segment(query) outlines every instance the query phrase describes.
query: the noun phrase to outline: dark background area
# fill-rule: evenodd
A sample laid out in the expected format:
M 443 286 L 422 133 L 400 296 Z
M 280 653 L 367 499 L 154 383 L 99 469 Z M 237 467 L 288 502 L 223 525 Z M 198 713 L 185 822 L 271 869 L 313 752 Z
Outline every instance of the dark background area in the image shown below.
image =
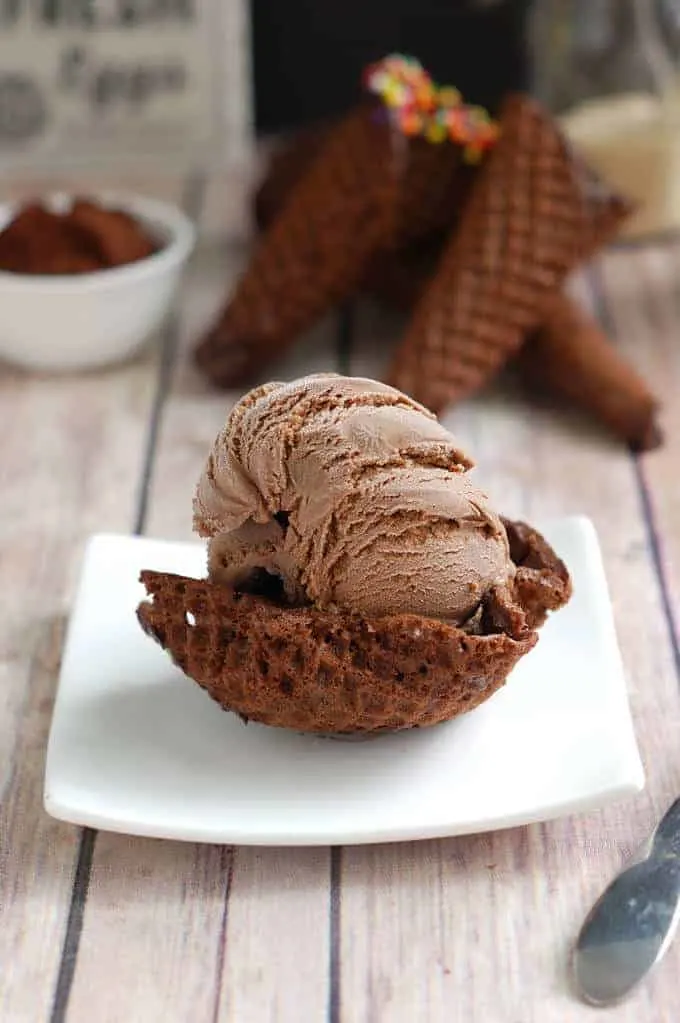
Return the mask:
M 276 131 L 300 125 L 343 111 L 361 95 L 361 72 L 368 63 L 396 51 L 416 56 L 440 83 L 454 85 L 463 92 L 465 99 L 494 109 L 504 91 L 526 86 L 527 70 L 524 42 L 524 23 L 530 0 L 505 0 L 478 8 L 466 0 L 251 0 L 255 77 L 256 124 L 259 131 Z

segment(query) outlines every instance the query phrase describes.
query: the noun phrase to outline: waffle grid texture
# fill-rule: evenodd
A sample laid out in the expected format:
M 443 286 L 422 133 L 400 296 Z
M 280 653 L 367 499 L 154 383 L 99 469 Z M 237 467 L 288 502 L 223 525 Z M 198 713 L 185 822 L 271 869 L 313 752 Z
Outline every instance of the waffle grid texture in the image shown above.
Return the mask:
M 568 599 L 572 588 L 567 570 L 539 533 L 522 523 L 505 522 L 517 571 L 513 591 L 490 591 L 478 612 L 477 631 L 466 631 L 443 622 L 412 615 L 396 615 L 375 619 L 346 611 L 284 606 L 262 596 L 239 592 L 208 581 L 145 570 L 140 577 L 151 599 L 139 605 L 137 613 L 142 628 L 171 655 L 176 664 L 226 710 L 234 711 L 245 719 L 304 732 L 355 734 L 433 725 L 475 708 L 502 686 L 513 667 L 538 641 L 537 631 L 550 610 L 560 608 Z
M 279 157 L 277 174 L 263 186 L 255 205 L 261 220 L 278 203 L 277 214 L 262 237 L 248 267 L 216 321 L 196 350 L 196 362 L 214 382 L 224 387 L 245 384 L 257 370 L 276 357 L 329 308 L 344 300 L 356 289 L 376 256 L 421 238 L 456 217 L 472 179 L 471 168 L 463 164 L 459 147 L 450 144 L 434 146 L 421 139 L 408 140 L 389 126 L 373 106 L 360 106 L 319 140 L 305 136 L 297 158 L 285 152 Z
M 540 325 L 548 298 L 561 288 L 567 275 L 614 233 L 629 208 L 578 160 L 552 119 L 532 99 L 519 95 L 507 98 L 501 116 L 501 136 L 482 169 L 466 205 L 459 226 L 443 252 L 436 273 L 418 304 L 388 373 L 388 382 L 409 394 L 436 412 L 480 389 L 520 347 L 528 334 Z

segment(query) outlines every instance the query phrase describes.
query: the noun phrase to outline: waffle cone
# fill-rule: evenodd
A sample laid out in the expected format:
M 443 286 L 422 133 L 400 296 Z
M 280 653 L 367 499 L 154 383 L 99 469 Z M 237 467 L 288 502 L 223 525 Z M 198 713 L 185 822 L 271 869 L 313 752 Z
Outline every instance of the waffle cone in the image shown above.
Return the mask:
M 575 404 L 598 420 L 616 436 L 637 451 L 651 450 L 662 442 L 662 435 L 657 423 L 658 402 L 643 379 L 616 348 L 598 325 L 565 294 L 555 293 L 545 307 L 542 324 L 522 347 L 519 364 L 523 374 L 536 392 L 556 394 Z M 432 261 L 432 252 L 419 253 L 412 248 L 402 253 L 390 253 L 370 268 L 364 283 L 364 290 L 386 306 L 408 312 L 426 288 Z
M 553 120 L 532 99 L 519 95 L 508 98 L 501 113 L 501 135 L 482 168 L 463 211 L 460 227 L 443 251 L 438 270 L 414 312 L 413 318 L 392 363 L 388 381 L 436 411 L 482 387 L 541 323 L 547 298 L 561 288 L 566 275 L 614 234 L 629 209 L 626 203 L 607 189 L 575 156 Z
M 566 569 L 539 534 L 520 523 L 506 523 L 512 549 L 518 559 L 517 581 L 513 593 L 491 591 L 479 613 L 480 634 L 472 634 L 445 623 L 413 615 L 397 615 L 374 619 L 348 612 L 284 606 L 260 596 L 240 592 L 211 582 L 145 570 L 140 577 L 152 599 L 139 605 L 137 615 L 144 630 L 170 654 L 179 667 L 225 709 L 261 723 L 308 732 L 350 734 L 433 725 L 470 710 L 489 698 L 504 682 L 517 661 L 537 643 L 537 629 L 550 609 L 559 608 L 570 596 L 570 581 Z
M 394 139 L 395 165 L 395 212 L 393 245 L 400 247 L 423 241 L 452 229 L 458 220 L 470 188 L 478 172 L 477 168 L 463 161 L 461 147 L 449 142 L 433 144 L 420 137 Z M 332 131 L 332 126 L 316 126 L 301 131 L 273 152 L 263 179 L 254 195 L 254 213 L 257 226 L 262 230 L 267 230 L 282 211 Z
M 195 354 L 199 366 L 219 386 L 243 385 L 258 369 L 278 355 L 329 307 L 340 301 L 354 289 L 374 251 L 388 243 L 394 229 L 394 199 L 390 135 L 387 125 L 376 121 L 370 106 L 353 111 L 330 135 L 266 234 L 262 238 L 246 271 L 238 283 L 235 292 Z
M 291 137 L 278 144 L 270 154 L 263 176 L 253 196 L 253 213 L 256 226 L 261 231 L 267 230 L 281 211 L 286 201 L 319 154 L 323 145 L 328 139 L 332 127 L 327 124 L 309 126 L 299 130 Z
M 428 240 L 444 231 L 454 229 L 459 220 L 472 185 L 478 173 L 478 168 L 464 161 L 462 148 L 450 141 L 434 144 L 419 136 L 407 138 L 401 137 L 401 163 L 398 167 L 394 244 L 399 247 Z
M 593 415 L 617 436 L 637 450 L 649 450 L 661 443 L 661 434 L 656 423 L 657 401 L 637 372 L 626 362 L 598 325 L 575 303 L 563 294 L 552 297 L 546 308 L 542 325 L 523 350 L 521 364 L 529 379 L 540 387 L 565 397 Z

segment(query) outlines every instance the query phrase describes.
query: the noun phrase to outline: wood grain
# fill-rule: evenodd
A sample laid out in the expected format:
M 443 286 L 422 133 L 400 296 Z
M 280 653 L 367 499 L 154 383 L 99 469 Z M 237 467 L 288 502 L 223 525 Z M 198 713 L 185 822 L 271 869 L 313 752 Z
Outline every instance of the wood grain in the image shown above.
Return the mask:
M 329 855 L 327 849 L 255 849 L 240 846 L 235 852 L 231 894 L 224 938 L 224 964 L 218 990 L 216 1019 L 221 1023 L 241 1023 L 245 1020 L 297 1023 L 301 1020 L 324 1021 L 329 1000 Z
M 498 834 L 415 845 L 347 849 L 343 853 L 341 909 L 341 982 L 343 1023 L 372 1020 L 401 1023 L 420 1017 L 444 1022 L 455 1004 L 456 1018 L 503 1023 L 553 1023 L 590 1019 L 592 1011 L 573 1000 L 567 976 L 568 949 L 586 910 L 627 853 L 645 836 L 655 817 L 680 788 L 680 759 L 677 755 L 680 715 L 673 649 L 637 481 L 636 467 L 630 456 L 591 425 L 562 410 L 531 407 L 510 382 L 447 415 L 446 422 L 479 463 L 478 478 L 502 510 L 531 519 L 580 512 L 592 516 L 600 535 L 628 679 L 631 704 L 648 780 L 647 791 L 636 799 L 595 813 Z M 659 1006 L 671 1005 L 678 948 L 648 986 L 617 1011 L 616 1019 L 636 1022 L 661 1019 Z M 373 317 L 366 347 L 356 343 L 352 371 L 374 374 L 385 358 L 385 342 Z
M 222 922 L 229 893 L 232 851 L 214 846 L 162 842 L 102 833 L 98 834 L 75 975 L 69 1003 L 68 1021 L 90 1021 L 96 1005 L 96 1019 L 102 1023 L 123 1023 L 140 1020 L 210 1021 L 214 1016 L 215 993 L 222 968 L 220 948 Z
M 284 1023 L 324 1019 L 328 996 L 328 906 L 329 854 L 327 850 L 264 850 L 241 848 L 232 853 L 190 844 L 150 842 L 103 833 L 96 842 L 79 958 L 71 996 L 68 1023 L 89 1023 L 93 997 L 100 1007 L 102 1023 L 166 1020 L 199 1023 L 274 1020 Z M 148 500 L 147 531 L 154 535 L 184 540 L 191 537 L 191 499 L 210 447 L 237 395 L 209 391 L 190 363 L 190 347 L 223 298 L 243 262 L 244 251 L 224 246 L 201 252 L 189 278 L 183 308 L 180 348 L 163 410 Z M 333 351 L 327 328 L 309 337 L 287 363 L 275 368 L 286 377 L 324 364 Z M 106 967 L 106 991 L 101 991 L 104 963 Z
M 243 250 L 223 244 L 198 253 L 185 291 L 177 348 L 161 366 L 154 351 L 124 367 L 79 378 L 31 377 L 5 369 L 0 377 L 0 569 L 5 599 L 0 631 L 0 1019 L 9 1023 L 290 1023 L 565 1023 L 585 1023 L 595 1016 L 571 996 L 566 969 L 568 947 L 589 904 L 680 788 L 678 657 L 672 631 L 680 597 L 680 544 L 677 469 L 680 417 L 675 398 L 680 382 L 678 251 L 657 248 L 611 252 L 599 270 L 606 306 L 619 342 L 665 399 L 666 447 L 638 461 L 577 414 L 562 408 L 530 406 L 511 379 L 448 415 L 447 422 L 477 460 L 479 480 L 504 512 L 533 519 L 582 511 L 593 518 L 600 534 L 648 787 L 638 799 L 565 820 L 494 834 L 439 841 L 341 849 L 230 849 L 99 834 L 95 838 L 66 1014 L 50 1017 L 68 916 L 80 833 L 46 818 L 41 808 L 42 768 L 63 629 L 86 535 L 99 529 L 131 530 L 145 493 L 145 529 L 154 535 L 186 540 L 191 534 L 191 495 L 211 443 L 237 395 L 210 391 L 191 366 L 188 348 L 224 298 L 243 261 Z M 363 306 L 351 353 L 337 348 L 333 321 L 320 325 L 269 376 L 289 377 L 339 366 L 367 375 L 378 375 L 401 324 Z M 680 959 L 677 943 L 664 964 L 632 1000 L 599 1016 L 622 1023 L 669 1023 L 676 1015 L 675 977 Z M 145 444 L 155 442 L 150 477 L 145 483 Z M 586 302 L 593 298 L 583 280 L 575 285 Z
M 676 470 L 680 462 L 680 406 L 678 387 L 680 370 L 680 242 L 670 242 L 662 246 L 650 246 L 630 251 L 623 249 L 610 253 L 601 265 L 600 279 L 605 307 L 603 312 L 621 348 L 639 367 L 648 379 L 662 406 L 661 422 L 666 436 L 663 447 L 639 463 L 640 480 L 649 499 L 659 547 L 660 566 L 666 584 L 670 612 L 674 620 L 677 644 L 680 613 L 680 486 Z
M 4 607 L 0 623 L 0 957 L 4 967 L 0 976 L 0 1018 L 13 1022 L 48 1020 L 69 909 L 78 831 L 49 819 L 42 810 L 42 780 L 44 755 L 60 655 L 62 634 L 85 540 L 92 530 L 130 530 L 133 521 L 157 361 L 153 352 L 124 367 L 84 377 L 40 378 L 3 367 L 0 373 L 0 538 L 0 573 Z

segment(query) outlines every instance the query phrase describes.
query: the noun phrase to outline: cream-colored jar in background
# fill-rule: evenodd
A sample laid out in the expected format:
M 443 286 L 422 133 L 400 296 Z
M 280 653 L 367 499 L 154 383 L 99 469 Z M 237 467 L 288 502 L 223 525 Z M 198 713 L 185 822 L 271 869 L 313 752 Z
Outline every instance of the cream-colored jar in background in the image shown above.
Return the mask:
M 574 146 L 607 181 L 637 202 L 639 207 L 622 228 L 622 236 L 638 238 L 680 229 L 680 0 L 533 0 L 528 26 L 528 35 L 534 93 L 560 120 Z
M 680 86 L 662 100 L 649 94 L 631 92 L 606 98 L 587 100 L 563 116 L 561 120 L 567 135 L 578 150 L 605 180 L 638 203 L 638 208 L 625 224 L 621 233 L 623 237 L 633 238 L 680 229 Z

